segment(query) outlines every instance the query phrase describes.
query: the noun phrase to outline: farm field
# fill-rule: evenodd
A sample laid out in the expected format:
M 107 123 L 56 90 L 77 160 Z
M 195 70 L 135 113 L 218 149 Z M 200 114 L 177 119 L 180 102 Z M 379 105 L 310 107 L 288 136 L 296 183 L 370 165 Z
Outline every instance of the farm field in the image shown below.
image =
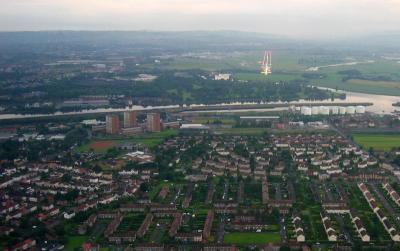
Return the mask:
M 306 69 L 311 66 L 323 66 L 338 63 L 346 63 L 350 62 L 346 55 L 330 56 L 318 62 L 310 63 L 310 58 L 318 58 L 320 55 L 307 55 L 299 53 L 292 53 L 277 50 L 273 52 L 273 74 L 269 76 L 265 76 L 259 73 L 260 63 L 262 59 L 263 51 L 254 51 L 231 55 L 213 55 L 206 57 L 194 57 L 178 58 L 159 66 L 160 68 L 172 70 L 188 70 L 199 69 L 207 71 L 215 71 L 232 73 L 235 80 L 252 81 L 289 81 L 298 79 L 308 81 L 312 85 L 363 93 L 400 96 L 400 76 L 399 72 L 400 66 L 397 62 L 381 59 L 371 58 L 372 63 L 362 63 L 367 59 L 358 59 L 361 63 L 350 65 L 342 65 L 320 68 L 319 71 L 308 73 L 317 74 L 321 74 L 321 78 L 307 79 L 302 75 L 306 73 Z M 347 70 L 357 70 L 365 77 L 373 79 L 377 77 L 381 77 L 389 79 L 389 81 L 380 81 L 357 79 L 343 80 L 344 75 L 339 74 L 338 72 Z M 351 60 L 357 61 L 356 58 Z
M 278 232 L 253 233 L 247 232 L 243 232 L 239 233 L 229 233 L 225 234 L 224 239 L 224 243 L 231 244 L 245 245 L 248 244 L 264 244 L 268 243 L 279 242 L 280 240 L 280 236 Z
M 392 81 L 376 81 L 360 79 L 351 79 L 346 82 L 353 84 L 365 85 L 369 86 L 373 86 L 378 87 L 376 86 L 382 87 L 395 88 L 399 88 L 400 90 L 400 82 Z
M 367 150 L 372 147 L 374 150 L 383 151 L 389 151 L 394 147 L 400 147 L 400 135 L 382 134 L 353 134 L 354 141 L 363 146 L 363 148 Z

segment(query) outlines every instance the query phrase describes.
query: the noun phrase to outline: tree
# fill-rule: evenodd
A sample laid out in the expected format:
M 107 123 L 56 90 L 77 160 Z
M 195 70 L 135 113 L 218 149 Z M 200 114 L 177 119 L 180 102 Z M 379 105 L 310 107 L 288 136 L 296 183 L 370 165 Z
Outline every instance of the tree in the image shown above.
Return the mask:
M 140 191 L 143 192 L 147 192 L 149 190 L 149 186 L 148 183 L 144 182 L 145 183 L 141 183 L 140 187 Z
M 68 183 L 72 180 L 72 176 L 69 174 L 67 173 L 62 176 L 62 180 L 63 182 Z

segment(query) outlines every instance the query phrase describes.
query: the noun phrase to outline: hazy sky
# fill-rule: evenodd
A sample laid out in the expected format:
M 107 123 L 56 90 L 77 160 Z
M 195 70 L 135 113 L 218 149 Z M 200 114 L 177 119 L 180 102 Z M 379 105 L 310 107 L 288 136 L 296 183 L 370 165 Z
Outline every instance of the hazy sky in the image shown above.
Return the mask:
M 354 35 L 383 31 L 400 30 L 400 0 L 0 0 L 0 31 L 27 30 L 149 30 L 237 30 L 252 31 L 297 36 L 319 36 L 328 37 Z

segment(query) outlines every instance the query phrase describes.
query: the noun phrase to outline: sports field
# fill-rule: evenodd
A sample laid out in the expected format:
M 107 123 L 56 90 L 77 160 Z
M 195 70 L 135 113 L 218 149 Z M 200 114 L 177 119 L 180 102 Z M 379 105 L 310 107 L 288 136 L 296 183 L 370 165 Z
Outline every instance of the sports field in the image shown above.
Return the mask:
M 193 123 L 206 124 L 211 124 L 221 122 L 222 124 L 226 124 L 231 125 L 235 124 L 237 122 L 232 118 L 224 118 L 218 119 L 220 118 L 204 117 L 198 117 L 193 120 Z
M 374 150 L 381 151 L 389 151 L 393 148 L 396 147 L 400 147 L 400 134 L 398 135 L 386 134 L 352 134 L 353 138 L 356 143 L 360 144 L 363 148 L 367 150 L 372 147 Z
M 261 135 L 269 130 L 265 128 L 229 128 L 227 129 L 218 129 L 217 132 L 222 134 L 233 135 L 252 136 L 256 136 Z
M 100 139 L 95 139 L 84 145 L 78 147 L 73 150 L 76 152 L 86 152 L 93 151 L 97 153 L 104 153 L 109 149 L 120 144 L 132 142 L 136 143 L 140 143 L 150 148 L 154 147 L 158 145 L 164 141 L 168 137 L 173 136 L 178 134 L 178 131 L 174 129 L 169 129 L 161 132 L 155 133 L 148 133 L 131 137 L 123 137 L 113 138 L 113 136 L 108 137 Z
M 245 245 L 252 244 L 263 244 L 279 242 L 280 240 L 280 236 L 278 232 L 253 233 L 251 232 L 242 232 L 240 233 L 229 233 L 225 234 L 224 239 L 224 243 L 231 244 Z

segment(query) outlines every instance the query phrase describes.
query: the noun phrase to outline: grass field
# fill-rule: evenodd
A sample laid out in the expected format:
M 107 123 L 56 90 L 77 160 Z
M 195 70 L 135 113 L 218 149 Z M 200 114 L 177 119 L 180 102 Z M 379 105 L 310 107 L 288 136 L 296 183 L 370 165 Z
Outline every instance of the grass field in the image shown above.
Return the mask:
M 269 130 L 265 128 L 230 128 L 228 129 L 218 129 L 217 132 L 222 134 L 233 135 L 254 136 L 261 135 Z
M 376 81 L 360 79 L 351 79 L 346 82 L 353 84 L 369 86 L 375 86 L 390 88 L 399 88 L 400 90 L 400 82 L 392 81 Z
M 148 133 L 127 138 L 122 137 L 118 138 L 107 137 L 100 139 L 95 139 L 84 145 L 78 147 L 73 150 L 76 152 L 90 152 L 92 148 L 94 152 L 100 153 L 104 153 L 109 149 L 119 144 L 127 143 L 131 142 L 140 143 L 150 148 L 154 147 L 158 145 L 164 141 L 166 137 L 174 136 L 178 134 L 178 130 L 173 129 L 169 129 L 161 132 L 155 133 Z
M 247 245 L 250 244 L 263 244 L 279 242 L 280 240 L 280 236 L 278 232 L 255 233 L 247 232 L 242 232 L 240 233 L 229 233 L 225 234 L 224 239 L 224 243 L 229 244 Z
M 274 81 L 272 82 L 279 81 L 290 81 L 296 79 L 302 79 L 301 74 L 291 73 L 275 73 L 268 76 L 263 75 L 257 72 L 251 73 L 245 72 L 247 73 L 236 73 L 234 76 L 235 79 L 242 80 L 261 81 Z
M 69 251 L 73 251 L 77 248 L 80 248 L 83 243 L 87 240 L 87 236 L 69 236 L 67 240 L 67 243 L 65 247 L 65 250 Z
M 237 122 L 233 119 L 229 118 L 220 118 L 202 117 L 198 117 L 194 119 L 193 122 L 194 123 L 204 124 L 211 123 L 211 124 L 217 121 L 219 121 L 223 123 L 221 124 L 225 124 L 232 125 L 236 123 Z
M 277 129 L 261 128 L 229 128 L 225 129 L 217 129 L 216 132 L 221 134 L 230 135 L 252 136 L 258 136 L 262 135 L 267 132 L 267 133 L 276 134 L 302 134 L 315 133 L 319 133 L 325 135 L 333 135 L 336 133 L 335 132 L 329 129 L 319 129 L 321 130 L 315 129 L 311 130 L 293 129 L 287 129 L 281 130 Z
M 179 70 L 200 69 L 208 71 L 227 71 L 233 73 L 234 78 L 239 80 L 260 81 L 288 81 L 296 79 L 304 79 L 303 75 L 310 64 L 301 63 L 304 59 L 318 57 L 319 55 L 306 54 L 299 52 L 274 50 L 273 53 L 273 74 L 269 76 L 264 76 L 259 73 L 260 63 L 263 55 L 263 51 L 254 51 L 232 55 L 211 56 L 207 58 L 177 58 L 170 62 L 160 66 L 161 68 Z M 324 78 L 309 80 L 313 85 L 339 89 L 348 91 L 387 95 L 396 95 L 400 96 L 400 64 L 394 61 L 375 58 L 370 58 L 375 61 L 372 63 L 362 63 L 354 65 L 344 65 L 333 67 L 324 67 L 314 73 L 326 76 Z M 369 78 L 380 77 L 385 77 L 393 81 L 374 81 L 357 79 L 348 81 L 343 81 L 343 75 L 338 74 L 338 71 L 349 70 L 354 69 L 360 71 L 362 75 Z M 344 59 L 348 56 L 344 54 L 342 55 L 322 56 L 325 57 L 331 57 L 338 61 L 331 62 L 327 61 L 316 63 L 317 65 L 322 66 L 332 64 L 339 62 L 350 62 Z M 185 95 L 185 100 L 191 96 Z
M 158 68 L 166 70 L 191 70 L 198 69 L 215 72 L 227 72 L 232 73 L 234 78 L 239 80 L 260 81 L 289 81 L 295 79 L 304 79 L 303 75 L 310 66 L 323 66 L 354 61 L 360 61 L 373 60 L 373 63 L 362 63 L 351 65 L 344 65 L 328 67 L 321 67 L 319 71 L 314 73 L 324 75 L 324 78 L 311 79 L 307 79 L 312 85 L 332 88 L 336 88 L 347 91 L 358 92 L 373 94 L 400 96 L 400 64 L 395 61 L 375 57 L 365 58 L 354 58 L 346 53 L 319 54 L 319 52 L 305 52 L 293 50 L 273 50 L 273 56 L 272 75 L 268 76 L 264 76 L 259 73 L 261 63 L 264 51 L 250 51 L 231 54 L 213 54 L 196 57 L 179 57 L 169 61 L 163 62 L 157 65 Z M 384 77 L 392 81 L 370 81 L 360 80 L 343 81 L 344 76 L 337 72 L 345 70 L 358 70 L 364 77 L 372 79 L 376 77 Z M 187 93 L 182 93 L 183 100 L 190 100 L 191 96 Z M 145 69 L 155 67 L 150 63 L 149 65 L 140 65 Z
M 352 134 L 354 141 L 361 145 L 364 149 L 368 150 L 371 146 L 374 150 L 383 151 L 389 151 L 394 147 L 400 147 L 400 135 L 380 134 Z

